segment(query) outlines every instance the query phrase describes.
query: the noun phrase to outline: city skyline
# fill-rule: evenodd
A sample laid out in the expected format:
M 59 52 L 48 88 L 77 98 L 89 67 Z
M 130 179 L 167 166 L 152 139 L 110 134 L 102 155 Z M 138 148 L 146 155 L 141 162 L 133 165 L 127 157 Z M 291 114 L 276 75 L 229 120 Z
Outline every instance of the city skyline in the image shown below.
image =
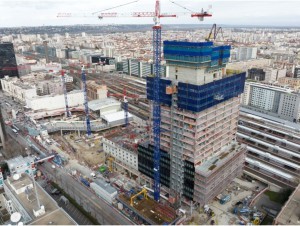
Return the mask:
M 4 22 L 1 27 L 35 26 L 60 25 L 89 24 L 142 24 L 153 23 L 152 18 L 145 18 L 141 19 L 133 18 L 108 18 L 101 21 L 97 19 L 97 14 L 92 13 L 110 8 L 118 5 L 127 3 L 133 1 L 127 1 L 115 0 L 107 2 L 100 2 L 95 0 L 91 0 L 88 4 L 79 1 L 75 1 L 65 0 L 62 1 L 52 0 L 43 1 L 29 0 L 20 1 L 15 0 L 11 1 L 0 1 L 0 20 Z M 202 8 L 206 10 L 211 4 L 213 17 L 205 19 L 201 24 L 211 24 L 213 23 L 231 25 L 246 25 L 275 26 L 298 26 L 297 18 L 299 18 L 300 14 L 299 10 L 300 2 L 293 0 L 283 2 L 274 0 L 254 1 L 245 0 L 235 1 L 206 1 L 200 2 L 193 0 L 180 0 L 175 2 L 188 8 L 199 12 Z M 106 12 L 116 12 L 120 13 L 129 12 L 154 11 L 154 5 L 155 1 L 143 0 L 115 9 L 109 10 Z M 184 16 L 177 18 L 167 18 L 162 21 L 163 24 L 184 24 L 201 23 L 195 19 Z M 185 10 L 166 0 L 161 3 L 162 7 L 161 12 L 183 12 Z M 57 18 L 57 13 L 73 13 L 77 17 L 64 18 Z M 95 17 L 80 17 L 82 14 L 94 16 Z

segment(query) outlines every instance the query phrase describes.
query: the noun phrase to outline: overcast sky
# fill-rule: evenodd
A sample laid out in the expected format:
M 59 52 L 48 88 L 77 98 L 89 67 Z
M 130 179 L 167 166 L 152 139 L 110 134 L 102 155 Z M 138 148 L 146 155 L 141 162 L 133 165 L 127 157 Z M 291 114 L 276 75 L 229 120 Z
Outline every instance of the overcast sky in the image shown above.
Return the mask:
M 60 25 L 85 24 L 141 24 L 152 23 L 152 18 L 107 18 L 101 21 L 94 17 L 78 17 L 85 13 L 88 14 L 93 12 L 102 10 L 135 0 L 0 0 L 0 27 L 23 26 Z M 263 25 L 286 26 L 300 26 L 300 0 L 263 0 L 259 1 L 243 0 L 213 0 L 209 1 L 195 0 L 172 0 L 196 12 L 201 10 L 201 8 L 207 9 L 210 4 L 212 8 L 213 17 L 205 19 L 202 23 L 209 24 L 215 23 L 219 24 L 238 25 Z M 117 12 L 154 11 L 155 0 L 139 0 L 138 2 L 115 9 L 106 12 Z M 189 18 L 188 15 L 176 18 L 163 19 L 161 23 L 173 23 L 177 24 L 192 23 L 198 23 L 196 19 Z M 170 0 L 161 0 L 162 12 L 184 12 L 185 10 L 171 3 Z M 73 13 L 74 17 L 68 18 L 57 18 L 57 13 Z

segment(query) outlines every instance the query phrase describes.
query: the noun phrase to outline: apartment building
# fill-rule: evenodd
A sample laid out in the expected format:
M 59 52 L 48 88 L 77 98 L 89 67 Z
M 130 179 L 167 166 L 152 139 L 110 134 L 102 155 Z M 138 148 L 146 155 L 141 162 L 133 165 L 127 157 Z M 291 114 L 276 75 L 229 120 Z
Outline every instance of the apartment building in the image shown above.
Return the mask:
M 255 47 L 238 47 L 236 58 L 236 60 L 241 61 L 249 60 L 252 59 L 256 59 L 257 57 L 257 48 Z
M 89 100 L 92 100 L 103 99 L 107 98 L 107 86 L 105 85 L 100 85 L 98 84 L 94 81 L 86 81 L 87 89 L 87 95 Z
M 289 88 L 282 87 L 269 84 L 256 83 L 250 82 L 246 82 L 245 87 L 245 91 L 243 95 L 242 104 L 251 109 L 255 109 L 260 112 L 274 116 L 278 116 L 280 118 L 285 119 L 290 121 L 299 122 L 300 118 L 299 116 L 300 112 L 300 93 L 296 92 Z
M 300 78 L 299 78 L 283 77 L 278 79 L 279 84 L 283 85 L 287 85 L 294 89 L 299 89 L 300 87 Z
M 21 82 L 19 79 L 12 77 L 5 76 L 3 79 L 0 79 L 1 83 L 2 90 L 6 93 L 13 97 L 22 102 L 25 102 L 27 98 L 32 98 L 36 96 L 37 96 L 37 91 L 35 85 L 27 83 Z
M 137 59 L 126 59 L 122 61 L 123 67 L 123 72 L 130 75 L 138 77 L 145 78 L 154 74 L 153 69 L 154 71 L 154 67 L 153 63 L 151 63 L 140 61 Z M 168 70 L 166 65 L 162 65 L 161 68 L 161 75 L 162 77 L 166 77 L 167 75 L 167 70 Z
M 222 191 L 233 178 L 242 173 L 245 154 L 245 147 L 235 142 L 239 109 L 240 95 L 244 89 L 245 73 L 233 74 L 227 74 L 225 69 L 230 53 L 230 46 L 214 46 L 212 42 L 200 42 L 164 41 L 164 55 L 169 71 L 169 78 L 160 78 L 161 128 L 160 145 L 161 149 L 160 172 L 161 184 L 168 188 L 170 202 L 182 201 L 189 204 L 193 201 L 204 205 Z M 140 145 L 138 149 L 139 165 L 137 169 L 148 177 L 153 178 L 153 136 L 151 133 L 150 144 Z M 153 100 L 153 77 L 147 77 L 147 99 Z
M 64 93 L 63 88 L 63 84 L 61 75 L 55 74 L 50 74 L 41 72 L 39 73 L 34 73 L 24 76 L 20 79 L 15 77 L 11 77 L 5 76 L 6 77 L 0 80 L 3 91 L 7 93 L 14 98 L 22 102 L 26 102 L 26 99 L 31 99 L 37 96 L 52 95 L 61 95 Z M 73 90 L 73 77 L 65 75 L 65 81 L 67 93 Z

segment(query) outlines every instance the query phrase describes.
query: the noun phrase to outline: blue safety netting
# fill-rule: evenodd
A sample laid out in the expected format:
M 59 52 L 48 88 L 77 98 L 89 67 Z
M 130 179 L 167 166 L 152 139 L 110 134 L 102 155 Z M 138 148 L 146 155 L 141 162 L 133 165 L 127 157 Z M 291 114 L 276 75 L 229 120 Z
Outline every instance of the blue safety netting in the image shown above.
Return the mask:
M 199 112 L 225 101 L 229 99 L 237 96 L 242 93 L 243 93 L 244 89 L 245 77 L 245 73 L 241 73 L 232 76 L 203 85 L 195 85 L 179 82 L 178 87 L 178 100 L 177 104 L 179 108 L 189 110 L 195 112 Z
M 159 97 L 159 102 L 171 106 L 172 95 L 166 94 L 166 87 L 170 85 L 171 85 L 171 81 L 169 80 L 164 79 L 160 79 Z M 147 99 L 152 100 L 154 100 L 154 77 L 147 77 Z

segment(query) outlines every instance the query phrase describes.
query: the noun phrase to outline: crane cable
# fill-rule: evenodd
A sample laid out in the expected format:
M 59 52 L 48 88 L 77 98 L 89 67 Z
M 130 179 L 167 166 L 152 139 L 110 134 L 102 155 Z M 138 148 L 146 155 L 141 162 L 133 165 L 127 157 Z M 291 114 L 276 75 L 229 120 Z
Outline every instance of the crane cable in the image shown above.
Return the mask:
M 99 11 L 94 12 L 91 14 L 94 14 L 109 10 L 117 8 L 131 4 L 140 1 L 138 0 L 134 0 L 136 1 L 129 2 L 124 4 L 109 8 Z
M 195 12 L 187 8 L 186 7 L 179 4 L 171 0 L 169 0 L 170 2 L 184 9 L 194 13 Z

